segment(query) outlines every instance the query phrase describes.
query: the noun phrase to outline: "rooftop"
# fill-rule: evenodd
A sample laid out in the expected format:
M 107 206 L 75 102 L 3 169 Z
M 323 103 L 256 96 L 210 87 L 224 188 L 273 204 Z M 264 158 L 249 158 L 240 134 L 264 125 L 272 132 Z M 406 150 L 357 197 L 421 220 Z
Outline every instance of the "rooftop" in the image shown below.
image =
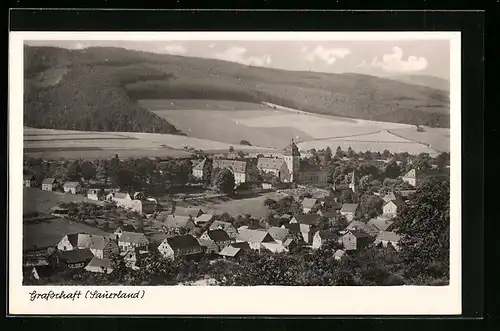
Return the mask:
M 166 239 L 171 248 L 175 250 L 182 249 L 199 248 L 200 244 L 196 238 L 190 235 L 183 235 L 181 236 L 177 236 L 171 237 Z

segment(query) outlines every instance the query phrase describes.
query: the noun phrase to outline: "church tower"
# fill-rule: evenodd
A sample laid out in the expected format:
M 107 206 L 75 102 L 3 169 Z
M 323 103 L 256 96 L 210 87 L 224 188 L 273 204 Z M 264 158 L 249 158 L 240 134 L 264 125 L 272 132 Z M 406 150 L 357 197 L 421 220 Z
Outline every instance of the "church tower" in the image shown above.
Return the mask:
M 287 166 L 290 173 L 290 182 L 297 182 L 299 179 L 300 157 L 300 153 L 298 147 L 297 147 L 292 138 L 292 141 L 290 145 L 285 149 L 284 154 L 284 160 Z
M 356 192 L 355 179 L 355 170 L 352 171 L 351 181 L 349 185 L 349 188 L 354 192 Z

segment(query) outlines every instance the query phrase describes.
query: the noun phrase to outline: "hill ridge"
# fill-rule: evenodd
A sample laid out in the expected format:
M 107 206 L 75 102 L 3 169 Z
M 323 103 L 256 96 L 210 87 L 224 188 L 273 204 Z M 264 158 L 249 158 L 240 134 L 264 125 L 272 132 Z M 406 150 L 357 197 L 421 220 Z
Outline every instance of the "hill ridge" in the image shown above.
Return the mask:
M 139 105 L 136 100 L 147 99 L 190 98 L 274 103 L 286 107 L 318 114 L 342 116 L 360 119 L 442 127 L 449 127 L 449 96 L 445 92 L 427 87 L 398 82 L 390 79 L 367 75 L 322 73 L 247 66 L 228 61 L 163 54 L 132 50 L 116 47 L 95 47 L 79 50 L 72 50 L 55 47 L 31 46 L 25 45 L 25 121 L 27 125 L 44 128 L 108 131 L 132 131 L 182 134 L 176 127 Z M 48 70 L 47 75 L 58 67 L 65 67 L 69 70 L 56 86 L 37 86 L 37 75 Z

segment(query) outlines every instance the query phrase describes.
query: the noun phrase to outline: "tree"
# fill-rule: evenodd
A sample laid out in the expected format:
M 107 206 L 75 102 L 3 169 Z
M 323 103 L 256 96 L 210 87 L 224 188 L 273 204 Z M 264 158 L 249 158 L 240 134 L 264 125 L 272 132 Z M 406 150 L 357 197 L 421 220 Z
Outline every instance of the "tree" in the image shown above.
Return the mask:
M 450 154 L 445 152 L 441 153 L 435 158 L 435 163 L 437 166 L 439 170 L 444 170 L 449 163 L 450 161 Z
M 241 140 L 240 143 L 240 145 L 252 146 L 251 143 L 246 140 Z
M 66 175 L 66 178 L 73 181 L 80 181 L 80 180 L 82 176 L 82 167 L 80 163 L 80 161 L 76 160 L 69 165 Z
M 211 182 L 211 177 L 213 170 L 213 160 L 208 158 L 206 158 L 204 163 L 203 166 L 203 177 L 202 179 L 205 186 L 209 186 Z
M 449 280 L 449 252 L 450 210 L 450 190 L 449 181 L 430 180 L 422 184 L 398 213 L 395 223 L 395 227 L 401 236 L 400 244 L 401 250 L 401 257 L 405 266 L 405 276 L 411 279 L 422 279 L 426 281 L 430 279 L 442 279 Z
M 234 152 L 234 147 L 232 146 L 229 147 L 229 152 L 232 153 Z
M 92 162 L 88 161 L 84 161 L 81 166 L 81 172 L 82 176 L 87 183 L 92 179 L 94 179 L 95 178 L 97 173 L 97 169 L 95 165 Z
M 244 158 L 246 154 L 242 151 L 241 150 L 237 152 L 237 154 L 240 158 Z
M 385 170 L 385 177 L 387 178 L 394 179 L 400 176 L 401 174 L 401 169 L 397 162 L 393 160 L 394 161 L 389 162 L 386 167 Z
M 226 168 L 221 168 L 223 169 L 217 169 L 214 176 L 213 181 L 214 186 L 217 191 L 223 193 L 230 195 L 233 195 L 234 193 L 235 182 L 234 175 L 230 170 Z
M 338 158 L 340 158 L 344 157 L 345 153 L 342 150 L 340 146 L 338 146 L 336 150 L 336 154 L 334 155 Z
M 347 156 L 348 158 L 352 158 L 356 156 L 356 154 L 352 148 L 350 147 L 349 147 L 347 152 Z
M 248 170 L 248 181 L 250 182 L 261 183 L 263 179 L 259 170 L 255 167 L 250 167 Z
M 330 147 L 329 146 L 325 149 L 324 154 L 324 160 L 327 165 L 332 159 L 333 155 Z
M 361 196 L 360 202 L 361 210 L 364 215 L 366 215 L 371 218 L 375 217 L 381 214 L 382 214 L 383 200 L 379 197 L 375 195 L 369 194 L 363 194 L 365 195 Z
M 391 157 L 391 154 L 389 150 L 385 149 L 382 154 L 382 157 L 387 160 L 388 159 Z

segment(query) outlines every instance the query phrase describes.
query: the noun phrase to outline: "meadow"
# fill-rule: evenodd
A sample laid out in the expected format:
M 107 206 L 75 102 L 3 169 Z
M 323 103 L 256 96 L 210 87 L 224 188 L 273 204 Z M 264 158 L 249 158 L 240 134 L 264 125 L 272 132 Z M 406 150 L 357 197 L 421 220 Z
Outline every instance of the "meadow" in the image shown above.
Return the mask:
M 340 146 L 344 151 L 350 147 L 356 151 L 376 151 L 407 152 L 411 154 L 426 153 L 435 155 L 443 151 L 449 152 L 449 129 L 437 129 L 425 127 L 425 132 L 418 132 L 415 126 L 406 124 L 365 120 L 344 117 L 314 114 L 270 104 L 266 105 L 262 104 L 245 102 L 191 99 L 187 100 L 168 99 L 170 100 L 141 100 L 140 103 L 144 108 L 149 109 L 164 118 L 190 136 L 229 143 L 235 143 L 245 139 L 253 145 L 281 149 L 286 147 L 293 138 L 301 150 L 322 149 L 329 147 L 333 150 Z
M 59 202 L 76 202 L 87 202 L 91 203 L 102 204 L 103 202 L 94 201 L 87 198 L 83 195 L 75 195 L 61 192 L 49 191 L 44 191 L 39 188 L 31 188 L 23 187 L 23 215 L 30 214 L 35 212 L 45 214 L 49 214 L 52 207 L 56 207 Z
M 23 222 L 23 250 L 27 250 L 57 245 L 56 244 L 61 240 L 64 235 L 74 233 L 86 233 L 96 235 L 108 236 L 111 234 L 94 227 L 93 227 L 80 223 L 60 218 L 56 218 L 54 219 L 39 221 L 29 221 Z
M 221 142 L 176 135 L 148 133 L 124 132 L 91 132 L 32 128 L 24 127 L 24 154 L 29 156 L 47 159 L 88 159 L 109 158 L 118 154 L 121 158 L 136 157 L 188 157 L 192 154 L 186 149 L 197 150 L 202 150 L 209 153 L 227 152 L 232 145 L 235 151 L 241 150 L 248 152 L 268 151 L 270 149 Z

